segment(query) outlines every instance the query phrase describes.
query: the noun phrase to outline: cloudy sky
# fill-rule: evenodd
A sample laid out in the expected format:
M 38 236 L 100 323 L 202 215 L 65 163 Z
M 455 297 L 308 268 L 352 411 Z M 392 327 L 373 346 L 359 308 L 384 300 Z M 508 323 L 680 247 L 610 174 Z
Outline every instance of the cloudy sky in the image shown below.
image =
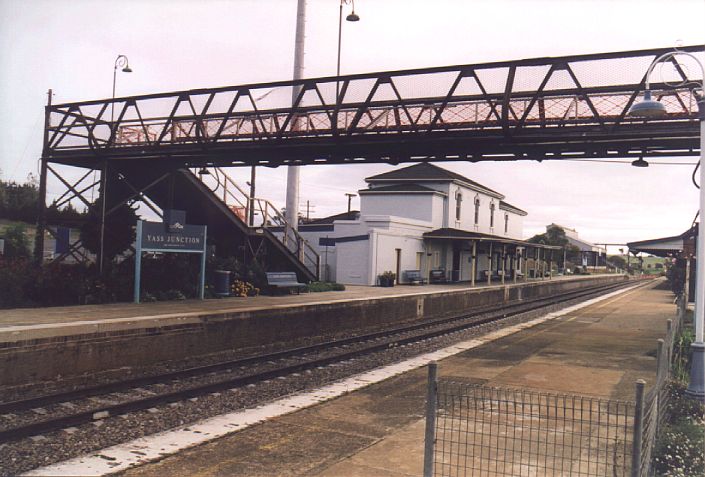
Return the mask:
M 127 54 L 134 73 L 118 76 L 117 96 L 288 79 L 292 74 L 296 0 L 0 0 L 0 169 L 3 179 L 23 181 L 29 172 L 36 172 L 40 151 L 46 90 L 53 88 L 55 103 L 110 97 L 113 65 L 116 55 Z M 705 44 L 705 0 L 614 0 L 610 1 L 566 0 L 356 0 L 355 7 L 361 22 L 343 24 L 342 74 L 526 58 L 698 44 Z M 689 226 L 697 209 L 697 191 L 689 181 L 693 166 L 674 164 L 695 162 L 693 157 L 667 160 L 643 170 L 623 164 L 573 162 L 459 163 L 440 164 L 505 194 L 508 201 L 530 212 L 524 225 L 527 238 L 552 221 L 576 228 L 582 237 L 592 241 L 618 243 L 680 233 Z M 317 216 L 340 212 L 347 206 L 345 194 L 364 187 L 364 177 L 390 169 L 385 165 L 311 166 L 302 168 L 301 203 L 311 202 Z M 304 76 L 313 77 L 335 74 L 339 0 L 308 0 Z M 283 206 L 287 169 L 263 169 L 258 176 L 258 193 Z M 243 185 L 250 172 L 240 168 L 231 173 Z M 61 191 L 57 183 L 49 186 L 49 199 Z

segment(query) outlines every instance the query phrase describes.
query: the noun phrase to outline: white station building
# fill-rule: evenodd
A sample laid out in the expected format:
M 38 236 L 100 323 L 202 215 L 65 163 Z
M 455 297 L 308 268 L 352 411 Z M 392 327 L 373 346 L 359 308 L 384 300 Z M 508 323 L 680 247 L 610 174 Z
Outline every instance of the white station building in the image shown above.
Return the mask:
M 424 280 L 482 282 L 519 280 L 527 276 L 543 276 L 549 273 L 554 247 L 530 244 L 522 240 L 525 211 L 506 202 L 504 195 L 463 176 L 429 163 L 420 163 L 367 178 L 368 188 L 359 191 L 361 205 L 359 213 L 343 214 L 299 225 L 299 232 L 321 254 L 321 278 L 346 284 L 376 285 L 380 274 L 389 270 L 395 274 L 397 283 L 405 283 L 418 271 Z M 529 269 L 528 255 L 537 258 Z

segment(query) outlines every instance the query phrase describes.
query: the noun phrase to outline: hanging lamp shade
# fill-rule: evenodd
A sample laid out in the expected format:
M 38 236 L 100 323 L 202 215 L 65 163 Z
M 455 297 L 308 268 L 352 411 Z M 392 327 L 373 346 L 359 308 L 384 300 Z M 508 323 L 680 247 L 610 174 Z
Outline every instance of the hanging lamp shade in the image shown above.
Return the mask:
M 658 117 L 662 117 L 667 114 L 666 107 L 661 102 L 651 99 L 651 90 L 646 90 L 642 101 L 633 105 L 628 112 L 629 116 L 647 118 Z
M 637 167 L 646 168 L 644 167 L 649 167 L 649 163 L 642 158 L 644 157 L 640 157 L 636 160 L 634 160 L 631 164 L 632 166 Z

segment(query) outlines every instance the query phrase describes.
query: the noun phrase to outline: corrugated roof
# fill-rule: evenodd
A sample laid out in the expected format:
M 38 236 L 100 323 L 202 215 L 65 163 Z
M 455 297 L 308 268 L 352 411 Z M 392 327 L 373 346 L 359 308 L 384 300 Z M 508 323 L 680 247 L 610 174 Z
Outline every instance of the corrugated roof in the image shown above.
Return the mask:
M 471 180 L 466 177 L 456 173 L 427 162 L 423 162 L 399 169 L 394 170 L 366 178 L 366 182 L 399 181 L 439 181 L 443 182 L 458 181 L 466 183 L 472 187 L 484 190 L 499 197 L 504 197 L 503 195 L 483 185 Z
M 464 230 L 452 228 L 440 228 L 423 234 L 424 238 L 446 239 L 453 240 L 469 240 L 492 241 L 502 243 L 507 243 L 549 249 L 562 249 L 562 247 L 531 243 L 523 240 L 516 239 L 477 232 L 472 232 Z

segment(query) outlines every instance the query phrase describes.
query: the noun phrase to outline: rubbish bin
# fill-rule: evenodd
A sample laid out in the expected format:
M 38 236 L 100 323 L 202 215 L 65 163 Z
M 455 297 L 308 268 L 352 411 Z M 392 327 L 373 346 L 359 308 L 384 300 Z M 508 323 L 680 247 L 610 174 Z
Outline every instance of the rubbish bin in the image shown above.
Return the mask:
M 214 270 L 215 275 L 214 294 L 222 297 L 230 295 L 230 276 L 231 272 L 226 270 Z

